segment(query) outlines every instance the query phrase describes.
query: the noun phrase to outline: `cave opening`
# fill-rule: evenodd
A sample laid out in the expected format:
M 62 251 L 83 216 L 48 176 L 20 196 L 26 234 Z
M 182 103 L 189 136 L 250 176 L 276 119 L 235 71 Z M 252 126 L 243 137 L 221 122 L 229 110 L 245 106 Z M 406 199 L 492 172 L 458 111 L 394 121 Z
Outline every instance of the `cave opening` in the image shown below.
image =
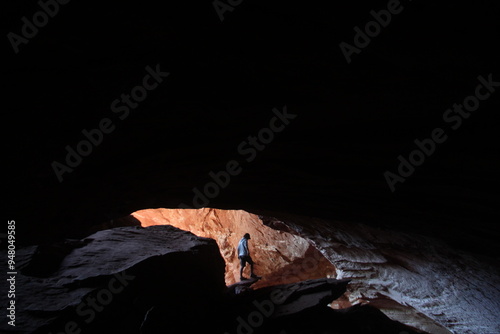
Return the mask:
M 355 226 L 348 234 L 341 222 L 338 230 L 332 229 L 318 221 L 314 221 L 317 227 L 310 230 L 293 223 L 293 219 L 284 221 L 271 216 L 254 214 L 243 210 L 226 210 L 214 208 L 188 209 L 153 208 L 136 211 L 121 220 L 118 224 L 126 224 L 128 220 L 145 228 L 152 226 L 169 225 L 192 233 L 199 237 L 208 238 L 215 240 L 225 264 L 225 284 L 229 287 L 239 282 L 239 261 L 237 251 L 238 242 L 246 232 L 252 236 L 250 243 L 250 251 L 255 264 L 255 272 L 263 278 L 251 285 L 252 290 L 322 278 L 348 279 L 350 281 L 345 292 L 337 298 L 328 302 L 327 307 L 334 310 L 352 310 L 355 306 L 369 305 L 380 311 L 390 319 L 404 324 L 417 331 L 444 334 L 451 334 L 448 330 L 431 318 L 392 295 L 391 289 L 377 283 L 377 269 L 374 270 L 373 264 L 381 261 L 379 257 L 372 254 L 371 246 L 365 233 L 375 238 L 382 237 L 364 225 Z M 388 258 L 396 254 L 393 249 L 384 252 L 383 257 Z M 396 276 L 385 282 L 389 285 L 398 284 Z M 397 263 L 404 268 L 405 260 Z M 336 233 L 340 236 L 339 240 L 334 240 Z M 365 248 L 361 253 L 359 248 Z M 313 218 L 302 217 L 308 220 Z
M 325 278 L 336 278 L 336 271 L 334 265 L 313 245 L 307 240 L 272 218 L 257 215 L 241 210 L 224 210 L 211 208 L 193 209 L 175 209 L 157 208 L 153 209 L 145 209 L 134 212 L 130 215 L 141 223 L 142 228 L 157 225 L 170 225 L 192 233 L 200 237 L 215 239 L 226 266 L 225 271 L 225 280 L 227 287 L 238 282 L 240 265 L 236 248 L 239 241 L 246 232 L 252 236 L 249 244 L 251 255 L 255 263 L 255 272 L 262 278 L 251 286 L 256 289 L 269 286 L 294 283 L 310 279 Z M 244 272 L 248 273 L 249 269 L 247 264 Z

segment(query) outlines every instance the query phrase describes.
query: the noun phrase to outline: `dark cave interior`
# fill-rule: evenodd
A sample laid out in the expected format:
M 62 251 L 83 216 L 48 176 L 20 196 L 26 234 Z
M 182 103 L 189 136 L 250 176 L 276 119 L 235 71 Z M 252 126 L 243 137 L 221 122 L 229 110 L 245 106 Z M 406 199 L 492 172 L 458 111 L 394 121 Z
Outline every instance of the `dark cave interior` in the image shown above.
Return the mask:
M 110 233 L 147 234 L 167 227 L 138 228 L 141 222 L 132 215 L 146 209 L 200 208 L 219 218 L 195 218 L 208 224 L 219 221 L 221 212 L 245 212 L 261 219 L 262 226 L 303 238 L 313 248 L 306 254 L 321 253 L 336 270 L 336 277 L 350 279 L 350 284 L 329 280 L 326 270 L 299 289 L 300 281 L 274 281 L 278 284 L 291 284 L 287 289 L 335 295 L 339 309 L 313 307 L 275 319 L 259 330 L 270 333 L 330 330 L 330 319 L 336 319 L 336 330 L 364 333 L 419 331 L 404 316 L 424 322 L 430 319 L 449 332 L 481 332 L 462 307 L 480 309 L 482 304 L 473 304 L 474 292 L 483 296 L 485 314 L 498 313 L 499 273 L 498 186 L 500 165 L 496 116 L 499 105 L 498 39 L 500 3 L 483 1 L 472 4 L 448 1 L 435 3 L 401 1 L 391 20 L 346 62 L 340 43 L 356 44 L 356 31 L 395 1 L 355 2 L 333 4 L 220 0 L 203 4 L 143 2 L 139 3 L 58 2 L 58 12 L 14 53 L 8 37 L 4 41 L 9 48 L 3 68 L 8 115 L 4 132 L 4 177 L 7 217 L 16 221 L 16 241 L 24 270 L 17 287 L 26 287 L 24 294 L 42 289 L 32 282 L 55 279 L 78 250 L 94 252 L 90 235 L 112 239 Z M 226 320 L 213 315 L 227 307 L 234 307 L 234 316 L 250 305 L 238 294 L 231 302 L 219 300 L 229 279 L 216 244 L 175 232 L 196 245 L 176 253 L 163 253 L 159 243 L 144 246 L 144 252 L 161 252 L 161 257 L 119 260 L 138 277 L 102 319 L 92 322 L 88 332 L 96 332 L 118 319 L 114 314 L 128 314 L 131 322 L 121 322 L 123 332 L 143 322 L 148 311 L 154 328 L 162 328 L 161 317 L 170 309 L 169 321 L 194 331 L 210 324 L 215 331 L 233 331 Z M 64 305 L 76 305 L 85 293 L 102 285 L 117 271 L 104 265 L 103 273 L 85 274 L 80 285 L 45 312 L 41 296 L 31 306 L 44 317 L 57 314 L 55 322 L 65 324 L 70 318 Z M 40 7 L 37 1 L 17 1 L 1 13 L 5 33 L 22 34 L 24 16 L 30 20 Z M 184 260 L 205 269 L 208 280 L 191 279 L 191 268 L 176 278 L 167 272 L 155 277 L 154 265 L 173 265 Z M 221 22 L 213 3 L 233 3 Z M 386 177 L 388 170 L 402 178 L 392 191 Z M 478 108 L 455 111 L 455 105 L 478 100 Z M 155 296 L 171 296 L 178 307 L 157 303 Z M 168 280 L 183 286 L 154 290 Z M 258 300 L 270 285 L 249 292 Z M 500 331 L 499 320 L 490 320 L 487 329 Z M 205 259 L 196 251 L 197 247 L 211 248 Z M 46 331 L 33 317 L 30 328 Z M 129 241 L 122 250 L 129 253 L 136 242 Z M 53 162 L 64 165 L 59 177 Z M 292 308 L 299 295 L 281 308 Z M 455 296 L 466 303 L 454 308 Z M 209 268 L 205 261 L 212 261 L 217 269 Z

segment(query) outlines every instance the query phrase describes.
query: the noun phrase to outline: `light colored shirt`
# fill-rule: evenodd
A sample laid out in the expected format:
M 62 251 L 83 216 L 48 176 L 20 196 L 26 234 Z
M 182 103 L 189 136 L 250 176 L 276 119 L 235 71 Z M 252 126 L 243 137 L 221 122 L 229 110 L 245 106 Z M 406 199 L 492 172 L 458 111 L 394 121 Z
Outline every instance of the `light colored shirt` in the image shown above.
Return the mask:
M 238 256 L 248 256 L 250 255 L 248 247 L 248 239 L 244 238 L 243 238 L 239 241 L 238 248 Z

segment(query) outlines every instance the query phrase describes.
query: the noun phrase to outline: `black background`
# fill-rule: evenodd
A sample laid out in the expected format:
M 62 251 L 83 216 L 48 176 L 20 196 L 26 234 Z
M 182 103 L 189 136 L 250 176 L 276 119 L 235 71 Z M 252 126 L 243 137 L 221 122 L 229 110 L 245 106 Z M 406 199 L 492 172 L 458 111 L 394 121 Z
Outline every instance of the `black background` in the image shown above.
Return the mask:
M 243 163 L 243 170 L 208 206 L 241 209 L 278 215 L 282 212 L 371 224 L 385 228 L 417 232 L 440 237 L 456 247 L 484 253 L 498 251 L 498 204 L 499 168 L 497 116 L 500 88 L 454 132 L 442 119 L 444 111 L 473 94 L 480 75 L 500 81 L 498 41 L 500 5 L 495 1 L 453 2 L 403 1 L 403 9 L 348 65 L 339 47 L 339 42 L 353 43 L 355 25 L 361 28 L 372 19 L 369 11 L 385 9 L 388 2 L 304 2 L 244 0 L 221 22 L 211 2 L 121 2 L 73 1 L 60 7 L 58 14 L 15 54 L 6 36 L 8 32 L 20 33 L 23 15 L 29 18 L 40 8 L 35 1 L 12 1 L 2 10 L 4 57 L 2 78 L 4 82 L 4 173 L 7 216 L 17 222 L 20 243 L 43 242 L 56 237 L 79 237 L 86 227 L 124 216 L 136 210 L 153 207 L 177 207 L 181 203 L 192 204 L 193 187 L 202 188 L 210 179 L 208 172 L 222 170 L 229 159 L 243 160 L 236 150 L 240 142 L 268 125 L 274 107 L 299 115 L 250 163 Z M 413 140 L 427 138 L 435 127 L 444 127 L 449 138 L 392 194 L 384 178 L 384 171 L 397 171 L 399 155 L 407 156 L 415 147 Z M 59 184 L 50 163 L 64 161 L 66 144 L 74 147 L 83 138 L 81 130 L 95 128 L 103 117 L 112 118 L 117 128 Z M 146 66 L 156 66 L 171 74 L 122 122 L 110 111 L 110 103 L 142 82 Z

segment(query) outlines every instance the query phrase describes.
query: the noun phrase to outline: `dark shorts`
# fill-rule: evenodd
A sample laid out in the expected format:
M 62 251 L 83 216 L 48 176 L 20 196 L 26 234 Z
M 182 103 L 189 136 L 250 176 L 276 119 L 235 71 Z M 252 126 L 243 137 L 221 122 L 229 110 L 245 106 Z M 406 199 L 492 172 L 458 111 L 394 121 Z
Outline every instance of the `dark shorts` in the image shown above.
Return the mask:
M 247 255 L 248 256 L 239 256 L 241 266 L 245 266 L 247 262 L 248 263 L 250 264 L 253 265 L 253 261 L 251 257 Z

